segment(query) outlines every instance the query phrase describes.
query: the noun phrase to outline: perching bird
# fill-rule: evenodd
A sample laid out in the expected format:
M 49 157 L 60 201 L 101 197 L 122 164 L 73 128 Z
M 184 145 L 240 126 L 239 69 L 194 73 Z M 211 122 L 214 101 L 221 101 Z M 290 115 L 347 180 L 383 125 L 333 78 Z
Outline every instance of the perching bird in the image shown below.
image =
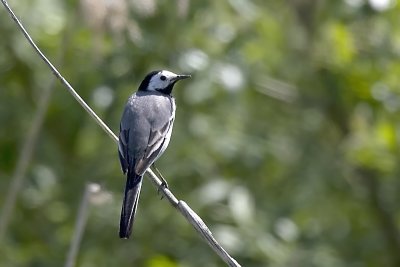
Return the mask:
M 173 87 L 177 81 L 191 77 L 188 75 L 179 75 L 166 70 L 153 71 L 148 74 L 141 83 L 137 92 L 132 95 L 128 100 L 124 110 L 120 124 L 120 130 L 118 148 L 120 163 L 123 171 L 127 177 L 124 197 L 121 214 L 119 234 L 120 238 L 129 238 L 137 207 L 142 183 L 143 176 L 147 169 L 158 159 L 168 146 L 171 136 L 175 115 L 175 111 L 176 107 L 174 99 L 171 95 Z

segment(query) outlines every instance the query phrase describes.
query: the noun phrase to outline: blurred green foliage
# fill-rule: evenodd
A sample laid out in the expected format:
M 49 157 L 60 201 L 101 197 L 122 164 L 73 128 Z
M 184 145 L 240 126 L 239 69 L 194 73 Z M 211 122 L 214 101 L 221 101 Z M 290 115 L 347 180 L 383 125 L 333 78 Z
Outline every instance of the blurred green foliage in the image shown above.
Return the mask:
M 400 266 L 400 171 L 399 167 L 400 49 L 399 4 L 397 0 L 291 1 L 237 0 L 221 1 L 91 0 L 69 1 L 36 0 L 9 2 L 23 23 L 45 53 L 102 119 L 117 133 L 124 102 L 135 90 L 146 73 L 155 68 L 193 74 L 193 78 L 178 85 L 174 91 L 178 106 L 176 122 L 171 143 L 158 165 L 178 198 L 183 199 L 205 220 L 223 246 L 244 266 L 290 266 L 347 267 Z M 56 83 L 48 111 L 26 178 L 0 251 L 0 266 L 61 266 L 65 262 L 85 184 L 90 181 L 100 183 L 103 191 L 92 201 L 89 218 L 77 260 L 77 266 L 87 267 L 96 266 L 225 266 L 177 212 L 165 201 L 160 201 L 155 189 L 145 180 L 132 238 L 127 241 L 117 237 L 124 178 L 120 170 L 116 145 L 91 119 L 60 84 Z M 20 151 L 44 90 L 54 78 L 2 7 L 0 21 L 0 124 L 0 205 L 4 201 Z

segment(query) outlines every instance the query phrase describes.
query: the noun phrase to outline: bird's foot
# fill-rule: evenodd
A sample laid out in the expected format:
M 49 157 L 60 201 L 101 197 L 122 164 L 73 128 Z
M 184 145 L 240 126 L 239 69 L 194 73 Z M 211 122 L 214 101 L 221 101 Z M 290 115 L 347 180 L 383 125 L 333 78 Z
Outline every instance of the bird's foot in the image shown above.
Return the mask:
M 160 185 L 157 190 L 157 194 L 160 195 L 160 191 L 163 190 L 160 188 L 164 188 L 168 189 L 169 188 L 168 184 L 166 180 L 160 172 L 153 163 L 154 170 L 155 169 L 157 173 L 157 174 L 161 180 L 162 181 Z M 161 195 L 161 199 L 163 199 L 163 195 Z
M 163 187 L 167 189 L 169 188 L 169 186 L 166 180 L 162 177 L 160 178 L 162 178 L 162 182 L 160 186 L 161 187 Z
M 161 191 L 163 187 L 164 188 L 168 189 L 168 184 L 165 179 L 162 179 L 162 182 L 158 188 L 157 193 L 159 196 L 160 194 Z M 160 199 L 163 199 L 164 196 L 162 194 Z

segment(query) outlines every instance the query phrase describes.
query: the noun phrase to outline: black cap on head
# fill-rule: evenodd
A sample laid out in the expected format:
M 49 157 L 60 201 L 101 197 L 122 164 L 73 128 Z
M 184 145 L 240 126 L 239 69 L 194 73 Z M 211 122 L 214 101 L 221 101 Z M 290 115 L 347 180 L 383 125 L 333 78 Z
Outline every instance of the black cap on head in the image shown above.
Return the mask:
M 162 70 L 154 70 L 156 71 L 151 71 L 151 72 L 147 74 L 141 83 L 138 89 L 140 91 L 146 91 L 147 88 L 152 77 L 161 71 Z

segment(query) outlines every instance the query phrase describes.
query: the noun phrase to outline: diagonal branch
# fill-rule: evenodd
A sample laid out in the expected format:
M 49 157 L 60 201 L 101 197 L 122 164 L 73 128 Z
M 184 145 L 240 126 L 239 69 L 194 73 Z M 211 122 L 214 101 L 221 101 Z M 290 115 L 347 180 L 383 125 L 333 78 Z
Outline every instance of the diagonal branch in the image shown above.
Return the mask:
M 169 189 L 163 186 L 161 181 L 150 168 L 147 172 L 152 183 L 157 186 L 164 196 L 170 203 L 173 207 L 177 209 L 196 230 L 201 236 L 225 263 L 232 267 L 240 267 L 236 260 L 230 256 L 216 240 L 209 229 L 198 215 L 183 201 L 178 200 Z M 52 64 L 41 51 L 34 42 L 14 13 L 8 4 L 6 0 L 1 0 L 2 3 L 30 44 L 55 75 L 78 102 L 85 110 L 108 135 L 116 142 L 118 142 L 118 138 L 102 120 L 97 115 L 85 102 L 68 82 Z

